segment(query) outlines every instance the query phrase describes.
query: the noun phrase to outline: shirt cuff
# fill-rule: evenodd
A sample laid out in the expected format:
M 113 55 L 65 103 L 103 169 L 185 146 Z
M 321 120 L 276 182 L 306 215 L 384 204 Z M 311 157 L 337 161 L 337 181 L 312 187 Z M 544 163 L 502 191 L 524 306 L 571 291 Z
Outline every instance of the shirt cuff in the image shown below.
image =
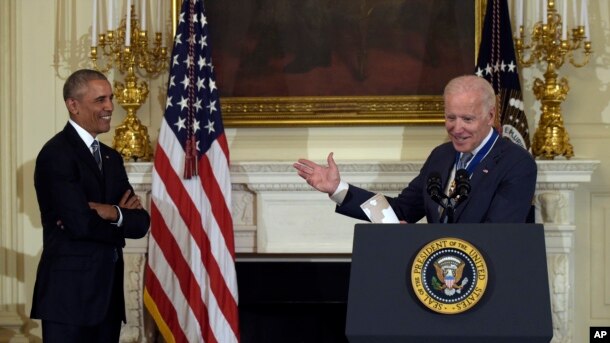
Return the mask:
M 118 226 L 119 227 L 123 226 L 122 225 L 123 221 L 122 211 L 121 211 L 119 206 L 113 205 L 113 207 L 115 207 L 118 213 L 118 218 L 117 222 L 111 224 Z
M 330 199 L 334 201 L 337 205 L 341 205 L 345 198 L 347 194 L 349 188 L 349 184 L 345 181 L 341 180 L 337 188 L 334 193 L 330 195 Z

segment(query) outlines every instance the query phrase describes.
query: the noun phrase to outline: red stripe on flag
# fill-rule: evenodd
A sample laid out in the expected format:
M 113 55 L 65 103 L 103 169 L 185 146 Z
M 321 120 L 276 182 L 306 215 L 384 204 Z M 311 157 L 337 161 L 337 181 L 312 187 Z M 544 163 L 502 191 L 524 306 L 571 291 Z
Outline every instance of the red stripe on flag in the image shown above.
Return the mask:
M 191 201 L 188 193 L 185 189 L 182 180 L 174 170 L 166 167 L 170 162 L 163 149 L 158 148 L 155 154 L 155 168 L 160 177 L 164 182 L 167 193 L 176 205 L 180 215 L 187 226 L 190 233 L 200 250 L 204 266 L 208 273 L 212 292 L 217 300 L 223 314 L 227 320 L 236 336 L 238 332 L 238 318 L 237 303 L 228 287 L 215 258 L 211 252 L 211 244 L 202 226 L 200 213 L 195 205 Z M 217 202 L 212 199 L 208 196 L 212 203 Z M 224 198 L 222 198 L 220 202 L 224 203 Z
M 201 289 L 198 281 L 191 272 L 190 265 L 183 257 L 180 247 L 174 239 L 164 221 L 160 220 L 157 224 L 159 229 L 155 231 L 154 238 L 172 270 L 177 278 L 184 297 L 188 300 L 190 306 L 199 322 L 202 334 L 206 342 L 216 342 L 214 335 L 210 328 L 207 307 L 201 297 Z M 160 218 L 162 217 L 154 203 L 151 205 L 151 214 Z
M 183 331 L 179 323 L 176 310 L 171 301 L 167 296 L 153 271 L 151 270 L 149 265 L 147 263 L 145 273 L 146 277 L 145 281 L 146 289 L 158 310 L 163 317 L 162 319 L 169 328 L 176 342 L 189 342 Z M 170 337 L 163 337 L 168 341 Z M 149 308 L 151 313 L 153 310 Z
M 220 146 L 221 147 L 224 154 L 226 156 L 227 164 L 230 164 L 230 157 L 227 139 L 225 134 L 224 132 L 217 137 L 217 141 Z
M 200 159 L 199 166 L 200 173 L 199 176 L 205 192 L 207 194 L 210 201 L 210 207 L 223 236 L 227 247 L 232 253 L 231 255 L 233 259 L 235 258 L 234 253 L 234 237 L 232 228 L 233 226 L 231 213 L 225 201 L 224 196 L 216 178 L 209 177 L 210 175 L 214 175 L 213 170 L 207 155 L 205 155 Z

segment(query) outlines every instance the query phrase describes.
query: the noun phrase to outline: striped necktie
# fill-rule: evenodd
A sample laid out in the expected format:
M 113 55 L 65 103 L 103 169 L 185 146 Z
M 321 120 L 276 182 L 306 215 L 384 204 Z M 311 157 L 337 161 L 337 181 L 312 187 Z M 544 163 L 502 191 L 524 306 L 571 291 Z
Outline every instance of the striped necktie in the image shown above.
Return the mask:
M 456 166 L 456 170 L 465 169 L 469 161 L 472 159 L 473 155 L 472 153 L 468 152 L 464 153 L 463 153 L 458 162 Z
M 92 153 L 100 171 L 102 170 L 102 163 L 100 149 L 99 142 L 96 140 L 95 139 L 91 145 Z

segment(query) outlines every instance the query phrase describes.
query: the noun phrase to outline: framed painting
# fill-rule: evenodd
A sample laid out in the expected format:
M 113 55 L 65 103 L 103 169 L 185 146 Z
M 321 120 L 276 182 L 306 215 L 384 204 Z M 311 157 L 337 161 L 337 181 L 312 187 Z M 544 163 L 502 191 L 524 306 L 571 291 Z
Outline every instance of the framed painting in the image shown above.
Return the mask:
M 225 126 L 231 127 L 426 124 L 439 124 L 443 122 L 442 90 L 447 81 L 455 76 L 473 73 L 484 11 L 483 0 L 245 0 L 233 1 L 207 0 L 205 4 L 217 84 L 219 89 Z

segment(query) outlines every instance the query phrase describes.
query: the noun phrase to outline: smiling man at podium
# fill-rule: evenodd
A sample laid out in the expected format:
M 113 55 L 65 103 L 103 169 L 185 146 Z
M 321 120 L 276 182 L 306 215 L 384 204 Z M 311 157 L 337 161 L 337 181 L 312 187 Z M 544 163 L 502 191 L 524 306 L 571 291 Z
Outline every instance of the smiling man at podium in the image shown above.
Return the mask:
M 494 127 L 496 112 L 496 100 L 493 88 L 485 79 L 472 75 L 466 75 L 452 79 L 446 86 L 444 92 L 445 114 L 445 125 L 450 141 L 437 146 L 431 153 L 419 173 L 397 197 L 385 197 L 400 222 L 415 223 L 425 216 L 428 223 L 454 222 L 459 223 L 525 223 L 530 211 L 536 183 L 537 166 L 529 152 L 509 140 L 502 138 Z M 374 193 L 350 184 L 342 180 L 332 152 L 327 157 L 327 167 L 306 159 L 300 159 L 293 165 L 298 174 L 317 190 L 328 194 L 337 204 L 336 212 L 355 218 L 371 221 L 361 206 L 373 197 Z M 455 187 L 460 178 L 455 175 L 462 175 L 462 194 L 458 194 L 459 187 Z

